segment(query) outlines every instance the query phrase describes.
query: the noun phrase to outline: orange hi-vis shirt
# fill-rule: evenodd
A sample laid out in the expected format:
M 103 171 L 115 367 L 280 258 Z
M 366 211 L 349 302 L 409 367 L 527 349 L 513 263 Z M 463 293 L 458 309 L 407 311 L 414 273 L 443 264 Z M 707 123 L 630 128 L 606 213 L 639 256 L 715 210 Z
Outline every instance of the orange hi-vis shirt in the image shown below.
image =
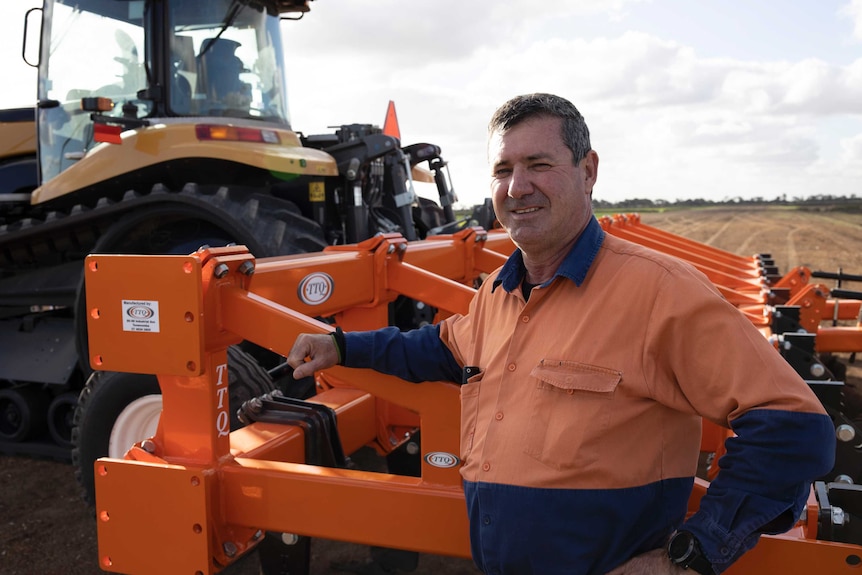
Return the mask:
M 696 536 L 717 573 L 722 571 L 755 544 L 760 533 L 789 530 L 799 515 L 810 492 L 810 482 L 830 471 L 834 455 L 834 426 L 809 387 L 744 315 L 723 299 L 711 283 L 687 263 L 609 235 L 593 219 L 550 282 L 533 288 L 526 301 L 521 288 L 525 273 L 519 250 L 479 288 L 467 315 L 449 317 L 438 325 L 402 334 L 393 328 L 347 337 L 347 365 L 374 368 L 415 381 L 447 379 L 458 382 L 458 368 L 474 365 L 481 370 L 461 387 L 461 457 L 474 560 L 485 573 L 603 574 L 637 554 L 663 546 L 671 532 L 683 523 L 699 456 L 701 416 L 735 431 L 699 511 L 683 525 Z

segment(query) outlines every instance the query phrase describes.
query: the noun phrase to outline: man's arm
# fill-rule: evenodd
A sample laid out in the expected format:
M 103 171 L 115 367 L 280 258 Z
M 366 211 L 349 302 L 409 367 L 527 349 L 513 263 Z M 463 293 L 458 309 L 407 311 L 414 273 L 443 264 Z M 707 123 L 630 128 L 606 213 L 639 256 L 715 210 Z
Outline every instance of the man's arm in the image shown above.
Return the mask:
M 678 273 L 668 276 L 656 300 L 653 346 L 644 355 L 670 379 L 678 382 L 678 390 L 671 387 L 657 391 L 664 403 L 685 411 L 693 411 L 719 425 L 729 426 L 736 435 L 726 441 L 727 452 L 719 461 L 720 471 L 701 500 L 699 510 L 679 528 L 694 534 L 717 574 L 722 572 L 757 543 L 760 534 L 785 532 L 794 525 L 808 499 L 811 482 L 827 473 L 833 465 L 835 444 L 833 423 L 807 385 L 746 317 L 707 287 L 707 282 L 679 269 Z
M 461 367 L 449 349 L 440 338 L 438 325 L 427 325 L 421 328 L 404 332 L 394 326 L 371 331 L 344 332 L 343 349 L 339 349 L 332 335 L 318 334 L 300 334 L 286 360 L 294 369 L 294 377 L 298 379 L 340 363 L 347 367 L 368 368 L 413 382 L 430 381 L 443 381 L 460 382 Z

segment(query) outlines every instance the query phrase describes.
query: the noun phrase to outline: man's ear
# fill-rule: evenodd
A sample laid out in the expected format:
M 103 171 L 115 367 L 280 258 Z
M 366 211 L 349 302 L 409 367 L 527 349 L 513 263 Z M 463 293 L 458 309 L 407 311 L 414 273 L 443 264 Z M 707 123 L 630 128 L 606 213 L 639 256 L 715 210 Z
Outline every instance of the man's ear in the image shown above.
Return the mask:
M 584 164 L 583 165 L 586 188 L 590 190 L 590 195 L 591 195 L 593 186 L 595 185 L 597 178 L 599 159 L 597 152 L 591 149 L 587 154 L 583 160 Z

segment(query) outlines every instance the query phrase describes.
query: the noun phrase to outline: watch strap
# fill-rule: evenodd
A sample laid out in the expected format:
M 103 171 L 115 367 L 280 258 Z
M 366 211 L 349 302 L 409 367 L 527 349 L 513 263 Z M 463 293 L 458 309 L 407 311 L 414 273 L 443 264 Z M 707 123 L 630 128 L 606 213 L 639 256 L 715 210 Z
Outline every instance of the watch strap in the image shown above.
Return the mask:
M 701 575 L 715 575 L 715 572 L 710 562 L 706 557 L 697 538 L 691 532 L 685 531 L 678 531 L 672 535 L 668 547 L 668 553 L 672 562 L 683 569 L 689 569 Z M 674 539 L 681 536 L 690 538 L 691 546 L 690 550 L 686 557 L 673 557 L 670 552 Z

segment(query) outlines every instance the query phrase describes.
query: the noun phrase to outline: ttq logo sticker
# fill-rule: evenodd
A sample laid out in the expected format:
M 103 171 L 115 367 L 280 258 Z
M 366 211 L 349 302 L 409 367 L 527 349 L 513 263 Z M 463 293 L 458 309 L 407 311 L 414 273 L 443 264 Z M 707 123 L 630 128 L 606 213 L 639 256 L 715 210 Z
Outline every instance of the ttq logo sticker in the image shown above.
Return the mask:
M 332 277 L 325 273 L 321 272 L 316 272 L 306 276 L 300 283 L 298 289 L 298 296 L 303 303 L 313 306 L 318 305 L 328 300 L 331 295 L 334 288 L 334 283 Z

